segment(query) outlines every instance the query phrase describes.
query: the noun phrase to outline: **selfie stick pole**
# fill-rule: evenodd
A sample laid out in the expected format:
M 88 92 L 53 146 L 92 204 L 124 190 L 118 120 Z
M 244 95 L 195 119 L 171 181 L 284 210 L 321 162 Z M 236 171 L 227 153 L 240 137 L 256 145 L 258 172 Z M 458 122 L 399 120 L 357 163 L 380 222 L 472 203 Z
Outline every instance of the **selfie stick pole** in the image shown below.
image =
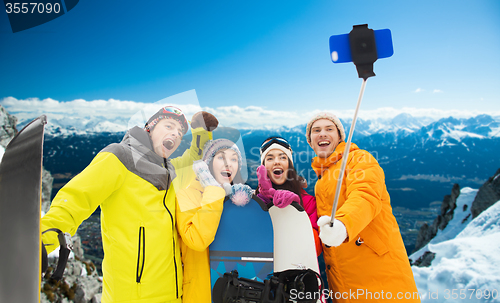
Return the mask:
M 352 61 L 355 65 L 358 73 L 359 78 L 363 79 L 361 88 L 348 137 L 342 157 L 341 169 L 338 177 L 335 195 L 330 222 L 330 227 L 333 227 L 334 217 L 338 206 L 338 202 L 341 190 L 344 174 L 348 159 L 351 141 L 354 131 L 359 109 L 365 88 L 367 79 L 376 75 L 373 71 L 373 64 L 378 58 L 377 44 L 375 38 L 375 33 L 373 30 L 369 29 L 367 24 L 353 26 L 353 30 L 349 33 L 348 37 Z M 389 32 L 389 39 L 387 40 L 390 47 L 383 45 L 384 47 L 383 57 L 392 56 L 392 42 L 390 39 L 390 30 Z
M 350 129 L 347 142 L 345 146 L 344 152 L 342 156 L 342 160 L 340 172 L 338 177 L 335 195 L 331 216 L 330 227 L 333 227 L 334 217 L 336 212 L 342 184 L 343 177 L 347 162 L 352 138 L 356 122 L 359 109 L 363 96 L 366 84 L 367 79 L 363 79 L 361 88 L 353 118 Z

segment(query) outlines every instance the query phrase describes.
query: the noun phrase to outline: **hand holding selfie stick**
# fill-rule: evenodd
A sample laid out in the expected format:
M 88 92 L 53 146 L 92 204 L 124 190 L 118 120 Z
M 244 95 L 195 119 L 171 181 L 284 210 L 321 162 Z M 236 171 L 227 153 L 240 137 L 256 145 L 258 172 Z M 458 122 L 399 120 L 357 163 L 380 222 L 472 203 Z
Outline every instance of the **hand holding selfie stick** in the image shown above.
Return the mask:
M 347 162 L 352 138 L 357 119 L 359 109 L 363 96 L 366 84 L 368 78 L 376 75 L 373 71 L 373 63 L 379 58 L 384 58 L 392 56 L 393 52 L 391 35 L 389 29 L 375 31 L 369 29 L 367 24 L 353 26 L 353 30 L 349 34 L 330 37 L 330 48 L 332 59 L 334 63 L 353 62 L 356 66 L 359 78 L 363 79 L 362 84 L 348 137 L 342 158 L 341 168 L 339 173 L 329 226 L 333 228 L 335 214 L 337 209 L 343 178 Z

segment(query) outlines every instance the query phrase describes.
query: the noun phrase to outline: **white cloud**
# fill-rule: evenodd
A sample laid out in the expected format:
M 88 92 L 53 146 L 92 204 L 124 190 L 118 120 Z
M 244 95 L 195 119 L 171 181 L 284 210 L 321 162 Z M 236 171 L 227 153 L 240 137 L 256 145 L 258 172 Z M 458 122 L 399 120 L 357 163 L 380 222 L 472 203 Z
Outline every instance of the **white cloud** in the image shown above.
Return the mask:
M 415 93 L 419 93 L 425 91 L 423 89 L 419 88 L 418 88 L 413 92 Z
M 131 126 L 136 125 L 143 126 L 147 119 L 162 107 L 166 105 L 171 105 L 180 108 L 186 115 L 188 119 L 195 113 L 201 109 L 195 91 L 191 90 L 161 100 L 154 103 L 146 103 L 131 101 L 125 101 L 113 99 L 105 100 L 94 100 L 90 101 L 79 99 L 65 102 L 59 101 L 49 98 L 41 100 L 37 98 L 21 99 L 21 100 L 11 97 L 4 98 L 0 101 L 0 105 L 4 106 L 10 113 L 14 115 L 21 121 L 35 118 L 43 114 L 47 115 L 49 124 L 51 119 L 61 120 L 74 118 L 85 119 L 90 119 L 94 117 L 101 117 L 119 124 Z
M 312 108 L 308 111 L 292 108 L 285 110 L 274 110 L 256 106 L 250 106 L 242 107 L 237 105 L 216 107 L 203 107 L 199 105 L 195 91 L 191 90 L 153 103 L 145 103 L 133 101 L 124 101 L 112 99 L 108 100 L 95 100 L 89 101 L 81 99 L 65 102 L 52 99 L 45 99 L 41 100 L 37 98 L 19 99 L 8 97 L 0 100 L 0 104 L 21 121 L 30 120 L 42 114 L 46 114 L 50 125 L 50 120 L 67 120 L 70 125 L 74 119 L 89 121 L 96 117 L 101 117 L 105 120 L 126 127 L 134 125 L 144 125 L 145 120 L 164 105 L 169 104 L 181 108 L 189 119 L 195 113 L 200 110 L 205 110 L 214 114 L 225 127 L 241 123 L 246 123 L 253 126 L 280 125 L 291 127 L 307 123 L 309 119 L 319 112 L 326 111 L 331 112 L 343 119 L 348 120 L 352 119 L 355 110 L 316 109 Z M 489 113 L 472 110 L 442 110 L 438 109 L 405 107 L 398 109 L 390 107 L 385 107 L 371 110 L 360 110 L 358 118 L 364 120 L 391 119 L 400 114 L 409 114 L 414 117 L 425 117 L 435 120 L 451 116 L 458 118 L 468 118 L 483 114 L 487 114 L 500 117 L 500 112 Z
M 443 93 L 443 91 L 439 89 L 435 89 L 434 88 L 433 93 Z

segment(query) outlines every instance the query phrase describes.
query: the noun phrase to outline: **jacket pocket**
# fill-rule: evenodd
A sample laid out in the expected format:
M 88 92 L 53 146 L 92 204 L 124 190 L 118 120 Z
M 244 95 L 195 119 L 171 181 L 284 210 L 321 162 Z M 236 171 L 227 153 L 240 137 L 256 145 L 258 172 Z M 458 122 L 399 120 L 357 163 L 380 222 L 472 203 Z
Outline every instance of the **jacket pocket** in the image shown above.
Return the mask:
M 138 256 L 137 261 L 136 278 L 136 282 L 140 284 L 143 273 L 145 262 L 145 227 L 141 226 L 139 229 L 139 233 Z
M 372 227 L 368 225 L 365 229 L 360 232 L 359 237 L 356 241 L 356 245 L 365 245 L 371 249 L 379 256 L 386 254 L 389 250 L 386 244 L 381 240 L 376 231 L 371 228 Z

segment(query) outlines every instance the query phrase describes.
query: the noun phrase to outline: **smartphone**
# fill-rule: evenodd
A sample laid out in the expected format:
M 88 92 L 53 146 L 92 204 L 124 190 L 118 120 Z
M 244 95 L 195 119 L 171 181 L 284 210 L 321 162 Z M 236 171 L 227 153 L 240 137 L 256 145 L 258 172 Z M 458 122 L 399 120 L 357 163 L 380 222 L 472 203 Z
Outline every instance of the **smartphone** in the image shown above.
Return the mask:
M 344 34 L 338 35 L 331 36 L 329 40 L 330 50 L 330 55 L 333 63 L 341 63 L 352 62 L 351 51 L 349 40 L 349 34 Z M 374 30 L 375 40 L 377 51 L 377 55 L 378 59 L 390 57 L 394 54 L 391 31 L 388 29 L 382 29 L 380 30 Z

